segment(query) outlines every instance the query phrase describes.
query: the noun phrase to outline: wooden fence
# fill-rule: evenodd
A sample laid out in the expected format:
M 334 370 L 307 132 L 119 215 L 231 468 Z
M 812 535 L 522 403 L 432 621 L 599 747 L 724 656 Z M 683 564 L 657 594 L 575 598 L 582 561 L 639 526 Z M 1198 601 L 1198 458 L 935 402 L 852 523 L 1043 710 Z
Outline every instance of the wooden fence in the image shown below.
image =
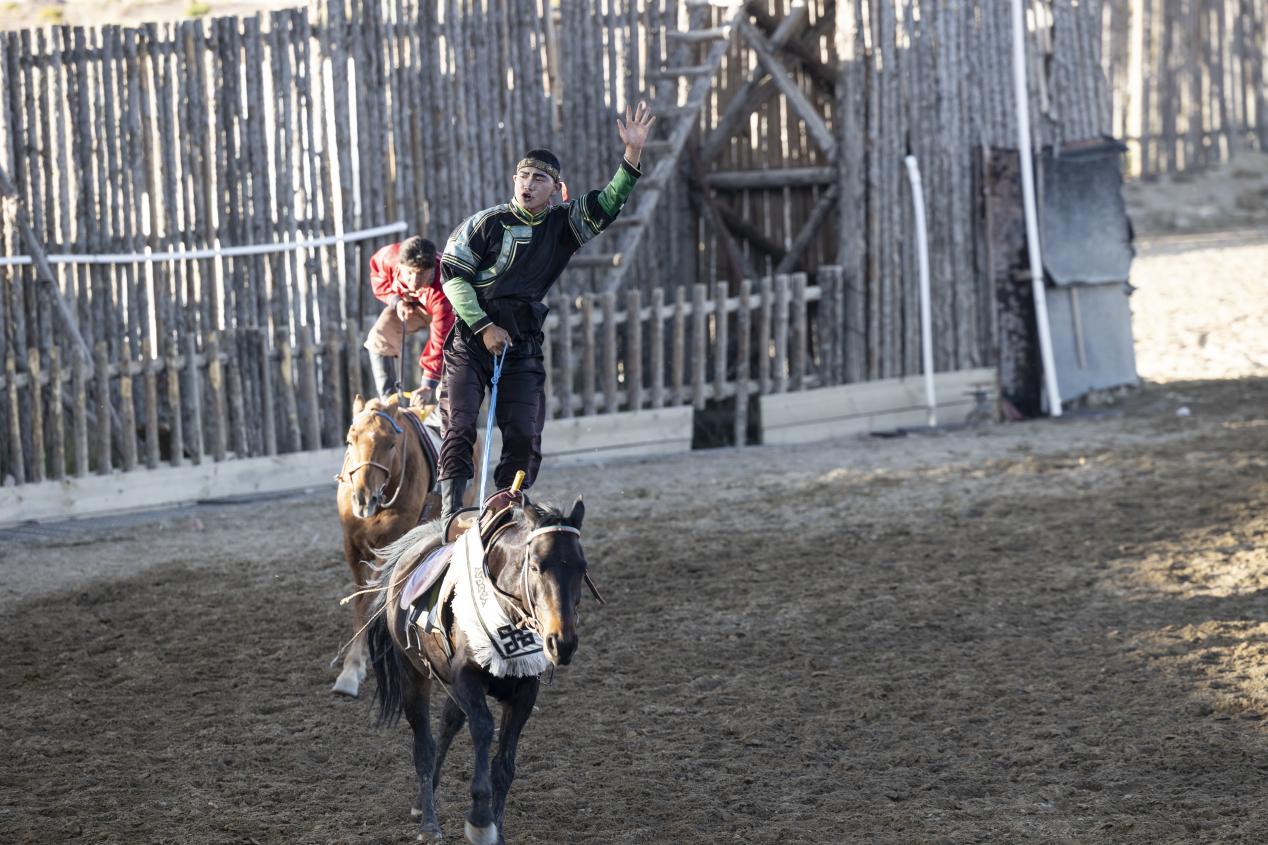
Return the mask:
M 0 382 L 0 416 L 7 445 L 1 466 L 15 483 L 241 457 L 320 449 L 341 444 L 352 397 L 369 389 L 356 328 L 317 344 L 305 330 L 298 344 L 274 346 L 268 333 L 258 328 L 211 330 L 202 343 L 147 362 L 124 341 L 121 358 L 108 360 L 106 341 L 97 341 L 92 364 L 53 345 L 46 357 L 33 348 L 21 373 L 10 355 Z M 637 288 L 623 295 L 555 296 L 545 328 L 549 415 L 563 417 L 688 405 L 702 410 L 709 401 L 731 399 L 737 402 L 737 425 L 743 428 L 749 396 L 840 383 L 846 378 L 839 333 L 843 309 L 857 307 L 838 267 L 821 269 L 815 286 L 801 273 L 732 285 L 655 288 L 646 300 Z M 247 406 L 244 386 L 264 385 L 260 407 Z M 417 356 L 422 339 L 418 334 L 407 341 L 406 356 Z
M 1114 134 L 1128 142 L 1132 173 L 1142 175 L 1179 170 L 1223 161 L 1239 148 L 1268 149 L 1268 118 L 1265 114 L 1264 64 L 1267 4 L 1262 0 L 1115 0 L 1105 3 L 1104 64 L 1111 84 Z

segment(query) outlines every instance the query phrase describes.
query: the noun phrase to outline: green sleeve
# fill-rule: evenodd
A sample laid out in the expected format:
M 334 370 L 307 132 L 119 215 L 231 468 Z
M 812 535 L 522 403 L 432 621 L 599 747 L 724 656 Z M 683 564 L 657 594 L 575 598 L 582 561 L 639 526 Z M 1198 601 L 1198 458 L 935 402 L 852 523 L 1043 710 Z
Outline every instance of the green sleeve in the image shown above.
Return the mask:
M 641 172 L 631 164 L 623 158 L 620 166 L 606 187 L 599 193 L 598 202 L 606 215 L 613 217 L 619 212 L 630 195 Z
M 490 321 L 484 310 L 480 307 L 476 293 L 469 281 L 455 274 L 443 283 L 443 290 L 458 317 L 474 331 L 479 331 Z

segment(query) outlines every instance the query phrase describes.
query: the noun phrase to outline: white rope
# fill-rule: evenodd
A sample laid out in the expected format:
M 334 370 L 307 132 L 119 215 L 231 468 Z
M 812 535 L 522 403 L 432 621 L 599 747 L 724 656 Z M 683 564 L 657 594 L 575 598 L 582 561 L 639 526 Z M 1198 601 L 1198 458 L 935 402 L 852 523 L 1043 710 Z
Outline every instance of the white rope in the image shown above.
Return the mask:
M 302 240 L 271 243 L 184 250 L 170 248 L 166 251 L 122 254 L 70 254 L 48 255 L 47 259 L 50 264 L 100 265 L 105 264 L 128 264 L 246 256 L 321 247 L 369 239 L 405 231 L 408 227 L 404 220 L 393 223 L 343 234 Z M 23 255 L 10 257 L 0 257 L 0 266 L 28 265 L 33 262 L 30 256 Z

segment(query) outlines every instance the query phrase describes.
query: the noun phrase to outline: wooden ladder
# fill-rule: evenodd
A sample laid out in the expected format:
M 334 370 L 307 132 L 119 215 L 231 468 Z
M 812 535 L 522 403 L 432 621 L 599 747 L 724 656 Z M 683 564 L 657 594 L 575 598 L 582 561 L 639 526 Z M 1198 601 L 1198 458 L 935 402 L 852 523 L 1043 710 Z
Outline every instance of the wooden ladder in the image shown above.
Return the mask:
M 678 43 L 673 60 L 676 64 L 649 73 L 649 77 L 659 80 L 651 103 L 657 118 L 654 129 L 661 137 L 650 139 L 644 147 L 642 166 L 645 175 L 640 179 L 629 204 L 598 243 L 611 248 L 608 252 L 575 255 L 569 268 L 607 270 L 600 287 L 605 293 L 620 290 L 633 258 L 653 220 L 655 211 L 677 169 L 678 163 L 691 132 L 698 124 L 701 110 L 732 39 L 737 18 L 745 13 L 743 4 L 711 0 L 687 0 L 692 12 L 689 29 L 667 33 L 667 38 Z M 721 26 L 700 27 L 709 6 L 721 6 L 732 11 Z M 710 42 L 712 46 L 701 64 L 685 64 L 690 46 Z M 679 105 L 663 106 L 657 105 L 677 94 L 679 80 L 691 80 L 685 103 Z M 648 158 L 655 163 L 647 170 Z

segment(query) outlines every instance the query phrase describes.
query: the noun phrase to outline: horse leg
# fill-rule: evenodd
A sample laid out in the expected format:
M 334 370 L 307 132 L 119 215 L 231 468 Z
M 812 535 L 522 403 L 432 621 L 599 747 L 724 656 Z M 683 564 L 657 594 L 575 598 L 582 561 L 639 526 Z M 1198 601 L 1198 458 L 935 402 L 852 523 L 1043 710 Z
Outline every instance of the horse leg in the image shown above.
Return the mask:
M 413 731 L 413 760 L 419 785 L 418 795 L 411 809 L 411 816 L 420 819 L 420 840 L 424 842 L 440 842 L 444 838 L 436 813 L 432 780 L 432 775 L 436 762 L 436 743 L 431 734 L 429 712 L 430 683 L 410 668 L 406 673 L 402 699 L 403 711 Z
M 493 718 L 485 701 L 486 692 L 482 679 L 476 671 L 467 670 L 458 673 L 451 691 L 466 715 L 473 744 L 473 771 L 470 788 L 472 803 L 464 828 L 467 840 L 474 845 L 497 845 L 498 833 L 492 810 L 493 789 L 490 768 L 490 752 L 494 731 Z
M 531 714 L 539 689 L 539 682 L 535 677 L 523 681 L 517 685 L 509 701 L 504 702 L 498 749 L 492 764 L 493 800 L 493 810 L 499 836 L 498 845 L 505 845 L 504 813 L 507 798 L 515 773 L 518 740 Z
M 359 595 L 353 600 L 354 616 L 354 637 L 345 655 L 341 671 L 332 689 L 335 693 L 355 698 L 359 696 L 359 688 L 366 675 L 368 660 L 368 645 L 363 629 L 368 619 L 371 595 Z M 368 568 L 362 561 L 368 558 L 369 553 L 360 549 L 349 540 L 345 540 L 345 556 L 353 573 L 356 590 L 363 590 L 369 578 Z
M 445 702 L 440 721 L 437 752 L 432 777 L 432 787 L 434 791 L 439 785 L 443 764 L 453 739 L 463 726 L 466 720 L 465 714 L 452 697 L 447 696 Z

